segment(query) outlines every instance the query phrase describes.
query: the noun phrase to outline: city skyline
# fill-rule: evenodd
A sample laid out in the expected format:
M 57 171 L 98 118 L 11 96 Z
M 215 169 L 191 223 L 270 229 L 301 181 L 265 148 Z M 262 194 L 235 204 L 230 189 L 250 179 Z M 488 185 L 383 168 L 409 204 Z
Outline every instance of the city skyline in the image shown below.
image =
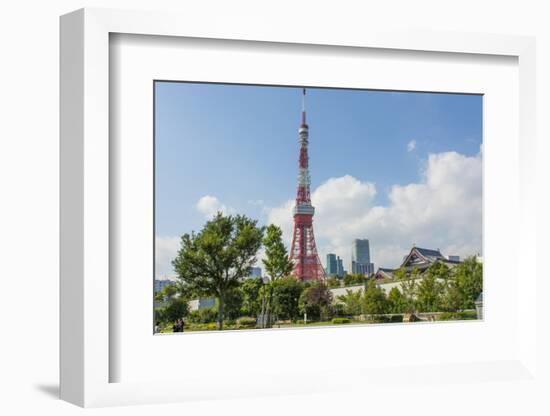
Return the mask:
M 314 224 L 319 254 L 324 259 L 327 253 L 341 253 L 345 265 L 350 265 L 352 240 L 365 235 L 372 236 L 372 258 L 377 266 L 394 267 L 412 244 L 440 248 L 449 254 L 465 256 L 481 252 L 481 96 L 467 95 L 323 89 L 310 88 L 308 92 L 308 123 L 310 127 L 311 186 L 312 204 L 317 208 Z M 283 229 L 285 243 L 290 250 L 298 152 L 297 134 L 300 110 L 300 88 L 174 83 L 156 83 L 156 278 L 171 276 L 170 261 L 176 253 L 180 234 L 199 230 L 207 219 L 218 210 L 227 213 L 242 213 L 258 219 L 261 224 L 275 223 Z M 470 198 L 467 209 L 457 210 L 461 198 Z

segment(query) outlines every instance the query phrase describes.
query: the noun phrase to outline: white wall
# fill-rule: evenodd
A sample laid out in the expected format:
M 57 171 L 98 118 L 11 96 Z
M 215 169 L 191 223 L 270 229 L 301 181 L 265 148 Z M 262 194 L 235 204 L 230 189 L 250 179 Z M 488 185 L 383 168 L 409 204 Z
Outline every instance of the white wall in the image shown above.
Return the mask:
M 150 0 L 48 0 L 5 0 L 0 7 L 1 55 L 0 76 L 0 172 L 2 195 L 0 218 L 2 278 L 11 285 L 4 287 L 2 307 L 2 340 L 0 349 L 1 386 L 0 414 L 12 415 L 41 413 L 63 415 L 80 413 L 80 409 L 56 400 L 58 376 L 58 51 L 58 15 L 86 6 L 149 9 L 178 9 L 207 18 L 213 13 L 222 13 L 229 19 L 236 14 L 266 14 L 281 22 L 281 31 L 287 25 L 323 24 L 328 30 L 338 30 L 339 24 L 357 28 L 358 34 L 365 25 L 382 25 L 386 27 L 421 27 L 448 30 L 538 35 L 539 136 L 550 138 L 549 124 L 541 122 L 550 112 L 550 33 L 545 1 L 466 0 L 454 1 L 428 0 L 362 1 L 301 1 L 290 0 L 197 2 Z M 542 393 L 520 390 L 504 382 L 482 389 L 459 386 L 461 394 L 450 408 L 437 401 L 439 386 L 435 386 L 428 402 L 425 394 L 402 393 L 397 401 L 391 391 L 381 398 L 356 397 L 337 391 L 332 396 L 272 398 L 166 405 L 161 408 L 165 414 L 256 414 L 260 408 L 263 414 L 338 414 L 363 412 L 387 414 L 389 402 L 392 409 L 422 408 L 424 414 L 441 414 L 440 409 L 443 405 L 447 414 L 470 414 L 474 407 L 477 414 L 548 414 L 548 408 L 537 407 L 534 395 Z M 98 409 L 93 414 L 150 414 L 156 410 L 143 406 L 138 408 Z M 540 141 L 539 156 L 546 166 L 539 162 L 540 174 L 549 177 L 550 140 Z M 549 213 L 548 185 L 539 184 L 541 191 L 540 213 Z M 547 215 L 541 216 L 539 227 L 542 235 L 548 235 L 549 227 Z M 548 240 L 540 238 L 539 253 L 548 252 Z M 549 293 L 547 280 L 537 293 Z M 547 355 L 541 355 L 542 364 L 548 365 Z M 22 303 L 18 291 L 26 294 Z M 21 280 L 20 289 L 12 283 Z M 546 342 L 549 334 L 541 334 Z M 547 341 L 545 351 L 550 349 Z

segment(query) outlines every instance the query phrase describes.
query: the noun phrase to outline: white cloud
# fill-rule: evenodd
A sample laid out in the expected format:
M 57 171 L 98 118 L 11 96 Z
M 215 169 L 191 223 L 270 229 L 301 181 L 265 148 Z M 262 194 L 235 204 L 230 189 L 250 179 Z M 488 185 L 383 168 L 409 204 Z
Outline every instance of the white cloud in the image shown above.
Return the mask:
M 217 197 L 209 195 L 205 195 L 199 199 L 196 205 L 197 210 L 201 213 L 208 219 L 212 218 L 217 212 L 221 212 L 226 215 L 235 212 L 232 208 L 225 205 L 221 203 Z
M 316 209 L 314 228 L 321 261 L 325 262 L 326 253 L 333 252 L 342 257 L 347 269 L 350 263 L 351 241 L 355 238 L 369 238 L 372 258 L 377 266 L 396 267 L 413 244 L 429 248 L 440 248 L 444 254 L 471 255 L 481 251 L 482 201 L 482 182 L 481 155 L 470 157 L 453 152 L 429 155 L 420 182 L 403 185 L 394 185 L 388 193 L 389 205 L 376 207 L 373 203 L 376 192 L 374 184 L 363 182 L 349 175 L 330 179 L 318 187 L 312 194 L 312 202 Z M 292 230 L 292 208 L 295 202 L 290 199 L 279 207 L 268 210 L 268 222 L 277 224 L 282 227 L 286 242 L 290 242 Z
M 411 152 L 416 149 L 416 140 L 412 140 L 408 142 L 407 147 L 407 152 Z
M 249 200 L 247 201 L 250 205 L 263 207 L 264 205 L 264 200 L 260 199 L 256 200 Z
M 167 279 L 165 278 L 174 279 L 175 277 L 175 273 L 172 266 L 171 261 L 175 258 L 180 247 L 180 241 L 179 237 L 163 237 L 157 236 L 155 239 L 155 278 L 160 279 Z

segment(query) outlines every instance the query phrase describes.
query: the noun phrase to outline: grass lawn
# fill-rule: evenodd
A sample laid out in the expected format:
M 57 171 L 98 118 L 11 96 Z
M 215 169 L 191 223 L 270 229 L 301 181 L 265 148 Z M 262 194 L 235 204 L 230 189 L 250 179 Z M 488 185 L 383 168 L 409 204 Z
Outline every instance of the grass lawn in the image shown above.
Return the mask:
M 290 328 L 311 327 L 334 326 L 356 325 L 361 324 L 361 325 L 377 323 L 400 323 L 399 321 L 395 322 L 371 321 L 366 320 L 350 319 L 349 322 L 340 322 L 336 323 L 331 320 L 329 321 L 317 321 L 309 322 L 306 324 L 301 321 L 293 323 L 285 322 L 274 324 L 273 328 Z M 468 310 L 468 311 L 449 313 L 443 313 L 436 318 L 437 321 L 449 321 L 472 320 L 478 319 L 477 318 L 475 311 Z M 186 323 L 185 328 L 185 332 L 196 332 L 213 331 L 217 330 L 217 324 L 215 323 L 198 324 L 192 323 Z M 254 326 L 242 326 L 235 324 L 226 323 L 224 326 L 224 330 L 247 330 L 256 329 Z M 172 333 L 172 324 L 165 324 L 161 326 L 161 333 Z

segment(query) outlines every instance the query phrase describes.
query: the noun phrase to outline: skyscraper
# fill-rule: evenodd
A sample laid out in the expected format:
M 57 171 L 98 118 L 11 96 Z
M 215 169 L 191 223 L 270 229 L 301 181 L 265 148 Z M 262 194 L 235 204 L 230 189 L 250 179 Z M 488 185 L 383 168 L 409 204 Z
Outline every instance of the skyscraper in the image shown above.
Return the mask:
M 352 254 L 351 258 L 352 262 L 351 267 L 352 273 L 364 274 L 366 275 L 370 274 L 374 272 L 374 264 L 370 260 L 370 248 L 368 239 L 354 239 L 352 246 Z
M 338 263 L 337 256 L 332 253 L 328 253 L 326 257 L 326 274 L 329 276 L 334 276 L 338 274 Z
M 342 277 L 344 276 L 345 272 L 344 268 L 343 267 L 343 261 L 339 256 L 337 259 L 337 276 Z

